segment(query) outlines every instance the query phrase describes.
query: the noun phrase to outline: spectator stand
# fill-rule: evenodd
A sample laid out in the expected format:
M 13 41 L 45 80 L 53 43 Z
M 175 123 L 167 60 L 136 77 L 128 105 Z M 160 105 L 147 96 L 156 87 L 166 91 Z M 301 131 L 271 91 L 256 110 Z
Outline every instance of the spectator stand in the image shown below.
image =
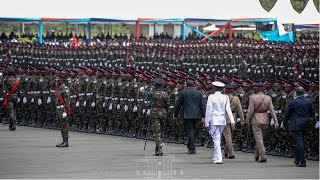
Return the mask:
M 25 24 L 38 24 L 41 20 L 41 18 L 25 18 L 9 17 L 0 17 L 0 21 L 1 23 L 12 22 L 18 22 L 22 23 L 21 29 L 20 31 L 23 35 L 25 32 L 24 30 Z M 1 37 L 0 41 L 1 40 L 5 42 L 5 43 L 10 42 L 14 39 L 12 38 L 16 38 L 16 35 L 13 34 L 13 36 L 9 35 L 9 37 Z M 30 41 L 33 37 L 38 38 L 37 35 L 33 35 L 29 37 Z M 4 35 L 3 33 L 2 35 Z

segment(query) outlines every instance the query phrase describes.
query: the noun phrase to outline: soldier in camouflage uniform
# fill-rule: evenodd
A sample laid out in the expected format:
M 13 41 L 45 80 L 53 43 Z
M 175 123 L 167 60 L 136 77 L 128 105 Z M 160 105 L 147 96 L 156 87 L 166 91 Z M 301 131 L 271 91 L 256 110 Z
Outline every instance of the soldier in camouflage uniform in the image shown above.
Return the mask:
M 168 113 L 169 103 L 168 105 L 168 100 L 169 96 L 168 95 L 161 87 L 164 83 L 163 79 L 157 78 L 154 81 L 155 85 L 154 90 L 150 92 L 149 91 L 150 95 L 149 96 L 151 100 L 151 110 L 150 115 L 152 119 L 152 126 L 154 130 L 154 137 L 156 146 L 155 149 L 155 155 L 158 156 L 163 156 L 163 152 L 162 147 L 163 146 L 162 142 L 161 133 L 161 129 L 160 125 L 162 120 L 166 118 L 166 113 Z
M 173 136 L 174 126 L 173 124 L 175 120 L 174 121 L 173 115 L 174 105 L 177 98 L 178 92 L 176 87 L 177 83 L 174 81 L 169 81 L 168 84 L 167 91 L 169 95 L 169 100 L 170 108 L 169 112 L 170 111 L 167 115 L 167 122 L 165 126 L 166 126 L 165 131 L 165 138 L 166 142 L 172 142 L 173 140 Z
M 137 137 L 135 138 L 142 139 L 143 139 L 146 132 L 146 127 L 145 123 L 146 119 L 146 109 L 148 109 L 147 105 L 145 102 L 146 99 L 148 99 L 147 93 L 148 85 L 148 81 L 149 81 L 145 75 L 141 73 L 138 77 L 138 81 L 137 81 L 139 86 L 137 98 L 138 102 L 137 103 L 138 113 L 136 129 L 137 129 Z
M 294 138 L 289 133 L 285 133 L 284 138 L 287 141 L 284 141 L 284 146 L 285 152 L 284 150 L 283 154 L 281 153 L 284 157 L 288 157 L 293 158 L 294 156 L 294 151 L 293 147 L 294 143 Z M 294 99 L 295 94 L 294 89 L 294 84 L 290 81 L 286 81 L 286 83 L 284 85 L 286 94 L 285 103 L 285 107 L 282 109 L 286 109 L 288 106 L 289 101 Z M 287 111 L 283 111 L 281 112 L 285 112 Z
M 206 137 L 207 133 L 206 134 L 206 129 L 203 122 L 201 120 L 198 124 L 197 122 L 196 133 L 196 139 L 195 137 L 196 146 L 204 146 L 205 144 Z M 198 90 L 202 93 L 202 97 L 203 97 L 204 104 L 206 104 L 207 98 L 207 96 L 204 90 L 205 86 L 203 82 L 199 80 L 195 82 L 197 90 Z
M 70 115 L 68 111 L 69 111 L 70 103 L 70 93 L 69 88 L 65 85 L 66 81 L 67 80 L 63 77 L 59 76 L 56 80 L 56 100 L 57 98 L 56 105 L 56 112 L 57 118 L 56 116 L 60 129 L 61 129 L 61 133 L 63 140 L 64 141 L 60 144 L 55 146 L 58 147 L 68 147 L 69 130 L 68 126 L 69 116 L 67 115 Z
M 11 131 L 15 131 L 16 129 L 16 124 L 15 126 L 16 120 L 16 108 L 15 110 L 16 103 L 18 99 L 16 92 L 18 88 L 20 79 L 16 77 L 15 70 L 13 67 L 8 67 L 5 69 L 6 77 L 4 87 L 6 94 L 3 100 L 3 105 L 6 109 L 7 118 L 9 119 L 9 130 Z
M 247 80 L 247 81 L 244 82 L 244 86 L 245 85 L 243 89 L 244 93 L 242 96 L 243 96 L 241 99 L 241 103 L 243 106 L 243 112 L 246 113 L 247 113 L 249 102 L 249 100 L 250 96 L 254 94 L 254 93 L 250 86 L 252 85 L 252 82 Z M 245 133 L 246 133 L 245 142 L 243 145 L 244 145 L 244 149 L 243 147 L 242 152 L 253 153 L 254 151 L 254 143 L 255 145 L 252 129 L 249 125 Z
M 104 71 L 98 69 L 97 79 L 96 96 L 96 113 L 98 117 L 97 119 L 96 128 L 96 132 L 94 133 L 101 134 L 106 131 L 106 119 L 107 121 L 105 114 L 107 113 L 106 108 L 105 98 L 106 80 L 104 76 Z
M 309 148 L 307 150 L 308 154 L 307 155 L 307 160 L 314 160 L 319 161 L 319 81 L 315 80 L 313 80 L 309 85 L 309 90 L 308 95 L 313 104 L 315 111 L 315 115 L 311 120 L 311 131 L 308 131 L 307 139 Z

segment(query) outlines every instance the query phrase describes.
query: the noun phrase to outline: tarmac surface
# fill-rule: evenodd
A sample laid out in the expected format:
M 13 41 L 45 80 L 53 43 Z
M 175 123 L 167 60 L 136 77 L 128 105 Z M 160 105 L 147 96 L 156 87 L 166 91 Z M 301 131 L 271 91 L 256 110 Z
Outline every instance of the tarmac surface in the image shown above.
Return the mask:
M 196 155 L 188 155 L 186 146 L 182 145 L 165 143 L 164 150 L 166 154 L 162 157 L 157 157 L 153 155 L 154 151 L 154 142 L 148 140 L 146 151 L 143 150 L 144 144 L 144 140 L 113 136 L 82 133 L 74 132 L 70 132 L 69 144 L 69 148 L 56 148 L 55 145 L 61 143 L 61 135 L 59 130 L 51 130 L 47 129 L 17 126 L 17 130 L 12 132 L 8 130 L 8 125 L 0 124 L 0 179 L 19 179 L 23 178 L 32 179 L 58 179 L 63 178 L 67 179 L 71 178 L 84 179 L 100 179 L 119 178 L 123 179 L 168 178 L 188 179 L 193 178 L 218 179 L 301 179 L 319 179 L 319 161 L 307 161 L 307 168 L 299 168 L 294 166 L 293 159 L 279 157 L 267 156 L 267 163 L 258 163 L 254 161 L 254 155 L 249 153 L 235 152 L 235 159 L 223 159 L 223 164 L 219 165 L 213 164 L 211 160 L 213 150 L 203 147 L 198 147 Z

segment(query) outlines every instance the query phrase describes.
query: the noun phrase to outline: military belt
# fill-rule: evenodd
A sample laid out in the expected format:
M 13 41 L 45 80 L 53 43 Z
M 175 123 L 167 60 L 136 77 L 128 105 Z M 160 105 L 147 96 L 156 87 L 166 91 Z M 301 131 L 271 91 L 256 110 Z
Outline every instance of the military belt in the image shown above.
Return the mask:
M 257 110 L 253 113 L 267 113 L 269 111 L 263 110 Z

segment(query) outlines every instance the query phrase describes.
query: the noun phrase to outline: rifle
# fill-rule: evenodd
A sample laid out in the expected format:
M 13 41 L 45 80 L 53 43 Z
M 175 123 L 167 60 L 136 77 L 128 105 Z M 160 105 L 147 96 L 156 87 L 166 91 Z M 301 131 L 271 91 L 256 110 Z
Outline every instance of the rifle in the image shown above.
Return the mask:
M 146 148 L 147 140 L 147 136 L 149 131 L 150 123 L 150 119 L 152 118 L 149 118 L 148 121 L 147 130 L 145 138 L 144 151 Z M 147 107 L 151 108 L 153 104 L 154 103 L 150 101 L 150 102 Z M 149 99 L 149 93 L 147 93 L 147 98 L 146 96 L 147 103 Z M 146 109 L 146 111 L 145 114 L 146 112 L 145 118 L 147 119 L 148 118 L 147 111 Z
M 147 130 L 145 138 L 144 151 L 146 148 L 147 140 L 148 130 L 149 132 L 150 121 L 150 117 L 148 120 Z M 147 114 L 146 117 L 147 119 Z

